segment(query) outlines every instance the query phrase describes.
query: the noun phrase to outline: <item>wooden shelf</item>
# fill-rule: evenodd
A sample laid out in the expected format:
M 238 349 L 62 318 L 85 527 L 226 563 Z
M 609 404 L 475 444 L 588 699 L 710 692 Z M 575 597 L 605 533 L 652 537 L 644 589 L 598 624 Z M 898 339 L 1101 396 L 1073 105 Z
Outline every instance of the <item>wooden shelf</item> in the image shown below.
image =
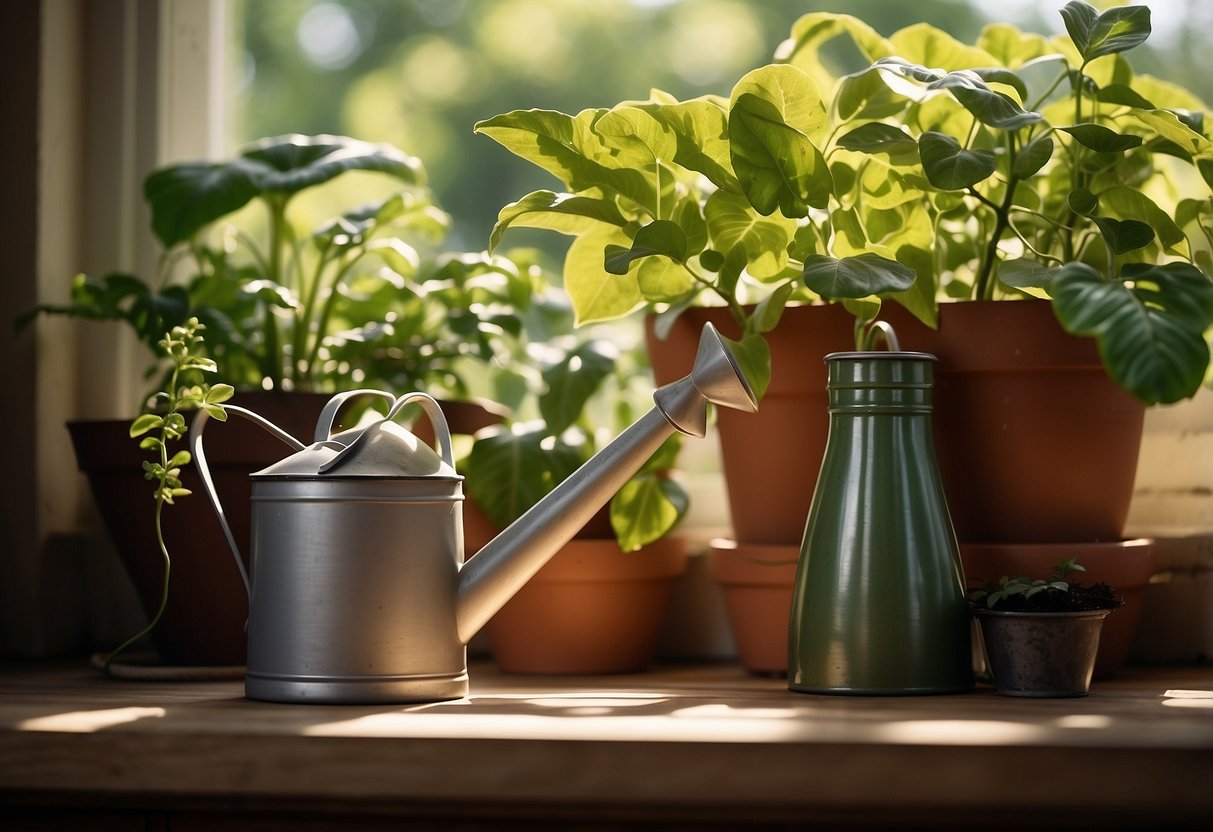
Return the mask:
M 640 675 L 607 677 L 509 677 L 488 666 L 472 667 L 472 695 L 459 702 L 393 707 L 273 705 L 245 700 L 240 682 L 139 682 L 108 679 L 80 663 L 0 665 L 0 813 L 36 829 L 86 816 L 122 820 L 172 819 L 172 828 L 240 828 L 289 820 L 294 828 L 340 828 L 355 816 L 365 829 L 412 819 L 425 828 L 599 829 L 643 819 L 647 828 L 752 829 L 815 821 L 830 829 L 926 824 L 934 826 L 1113 828 L 1194 826 L 1213 820 L 1213 667 L 1132 668 L 1097 684 L 1084 700 L 1015 700 L 981 689 L 971 694 L 930 697 L 826 697 L 790 693 L 782 680 L 751 677 L 733 665 L 675 666 Z

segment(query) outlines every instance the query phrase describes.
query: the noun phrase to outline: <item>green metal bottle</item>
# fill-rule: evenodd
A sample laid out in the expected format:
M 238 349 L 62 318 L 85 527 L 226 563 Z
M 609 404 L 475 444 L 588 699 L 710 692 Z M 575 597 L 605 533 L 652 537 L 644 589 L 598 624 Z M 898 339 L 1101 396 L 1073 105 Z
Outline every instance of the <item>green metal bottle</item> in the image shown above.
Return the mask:
M 798 692 L 883 695 L 953 693 L 973 688 L 969 617 L 959 553 L 935 459 L 931 427 L 934 356 L 925 353 L 889 351 L 833 353 L 827 356 L 830 423 L 827 444 L 802 543 L 790 619 L 789 646 L 789 687 Z

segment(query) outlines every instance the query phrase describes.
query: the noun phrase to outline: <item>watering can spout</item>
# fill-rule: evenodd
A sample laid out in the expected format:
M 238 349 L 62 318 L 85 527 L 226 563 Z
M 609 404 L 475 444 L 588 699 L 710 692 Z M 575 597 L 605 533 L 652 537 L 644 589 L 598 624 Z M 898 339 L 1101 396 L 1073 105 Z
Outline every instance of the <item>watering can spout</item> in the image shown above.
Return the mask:
M 466 644 L 517 590 L 587 523 L 675 431 L 700 438 L 706 434 L 708 403 L 749 412 L 757 411 L 757 400 L 728 347 L 712 324 L 705 324 L 691 374 L 655 391 L 654 407 L 471 558 L 460 571 L 456 608 L 458 638 Z

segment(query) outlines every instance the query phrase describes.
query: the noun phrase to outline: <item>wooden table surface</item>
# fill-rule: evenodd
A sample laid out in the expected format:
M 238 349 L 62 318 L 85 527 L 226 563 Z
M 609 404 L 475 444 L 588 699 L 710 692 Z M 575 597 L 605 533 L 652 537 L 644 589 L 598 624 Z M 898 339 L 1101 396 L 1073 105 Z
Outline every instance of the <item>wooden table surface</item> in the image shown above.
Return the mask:
M 473 666 L 470 698 L 420 706 L 313 706 L 266 704 L 245 700 L 240 682 L 144 682 L 107 679 L 80 662 L 0 665 L 0 814 L 35 829 L 48 811 L 154 813 L 173 820 L 171 829 L 224 828 L 288 819 L 294 828 L 337 828 L 357 815 L 363 828 L 396 828 L 410 818 L 422 828 L 600 829 L 642 820 L 641 828 L 799 828 L 813 821 L 828 829 L 927 824 L 939 829 L 965 826 L 1037 828 L 1213 828 L 1213 667 L 1128 668 L 1114 679 L 1096 682 L 1086 699 L 1028 700 L 1002 697 L 983 687 L 971 694 L 921 697 L 830 697 L 790 693 L 782 680 L 752 677 L 733 665 L 672 666 L 644 674 L 607 677 L 503 676 L 489 666 Z

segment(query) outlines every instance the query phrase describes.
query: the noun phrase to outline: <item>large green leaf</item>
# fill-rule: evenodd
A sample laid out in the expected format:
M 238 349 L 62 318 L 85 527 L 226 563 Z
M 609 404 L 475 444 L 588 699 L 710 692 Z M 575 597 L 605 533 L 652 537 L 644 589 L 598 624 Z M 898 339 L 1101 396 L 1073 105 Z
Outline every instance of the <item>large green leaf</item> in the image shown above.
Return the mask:
M 917 144 L 914 138 L 898 127 L 880 122 L 869 122 L 846 133 L 837 140 L 837 145 L 848 150 L 872 154 L 876 153 L 887 154 L 895 163 L 912 163 L 918 160 Z
M 673 162 L 677 151 L 677 141 L 671 130 L 647 112 L 636 107 L 620 106 L 611 109 L 595 120 L 592 129 L 610 150 L 618 167 L 650 168 L 660 162 Z
M 651 181 L 638 170 L 605 165 L 613 156 L 593 130 L 594 121 L 606 112 L 587 110 L 575 116 L 548 110 L 521 110 L 507 113 L 479 122 L 475 127 L 476 131 L 492 138 L 508 150 L 556 176 L 570 191 L 579 192 L 597 188 L 624 196 L 638 205 L 651 210 L 656 204 L 655 190 Z
M 801 16 L 793 25 L 789 38 L 779 45 L 775 54 L 776 60 L 788 62 L 806 72 L 823 88 L 834 79 L 834 74 L 823 62 L 822 45 L 840 36 L 847 36 L 868 62 L 895 54 L 892 46 L 869 25 L 854 16 L 827 12 L 812 12 Z
M 928 89 L 946 89 L 971 113 L 984 124 L 1007 130 L 1016 130 L 1041 121 L 1043 117 L 1040 113 L 1025 110 L 1010 96 L 992 89 L 975 72 L 959 69 L 928 85 Z
M 651 303 L 666 302 L 676 302 L 685 297 L 697 287 L 691 275 L 683 265 L 665 257 L 650 257 L 642 261 L 636 273 L 637 285 L 644 300 Z
M 467 478 L 466 486 L 469 494 L 492 522 L 501 529 L 506 527 L 545 496 L 558 484 L 579 468 L 583 460 L 581 453 L 575 448 L 550 436 L 545 427 L 515 431 L 502 427 L 493 427 L 479 433 L 467 460 L 468 469 L 476 472 L 476 476 Z
M 655 220 L 637 231 L 630 247 L 608 245 L 604 252 L 604 267 L 607 272 L 616 275 L 626 274 L 634 260 L 652 256 L 663 256 L 681 264 L 686 261 L 688 250 L 687 235 L 677 223 L 667 220 Z
M 599 390 L 603 382 L 613 374 L 618 353 L 617 347 L 611 341 L 591 340 L 580 344 L 559 362 L 545 369 L 542 374 L 546 389 L 539 401 L 540 413 L 546 424 L 548 432 L 553 435 L 560 435 L 580 418 L 588 400 Z
M 734 86 L 730 95 L 730 111 L 742 96 L 753 95 L 770 103 L 779 114 L 780 120 L 814 142 L 822 142 L 826 137 L 830 127 L 824 98 L 814 80 L 806 73 L 792 66 L 782 65 L 768 65 L 751 71 L 743 76 Z
M 926 132 L 919 138 L 919 151 L 925 173 L 933 186 L 946 190 L 961 190 L 989 178 L 996 170 L 996 159 L 992 152 L 984 150 L 971 150 L 963 148 L 957 140 L 950 136 L 935 132 Z
M 506 230 L 512 226 L 547 229 L 570 235 L 576 235 L 591 230 L 600 225 L 624 228 L 629 222 L 622 214 L 613 200 L 540 190 L 526 195 L 521 199 L 502 208 L 490 236 L 488 248 L 490 254 L 498 246 Z
M 654 473 L 632 477 L 611 500 L 609 511 L 612 527 L 621 549 L 626 552 L 635 551 L 659 539 L 675 528 L 685 515 L 689 505 L 689 498 L 685 490 L 673 479 Z
M 617 276 L 607 272 L 604 267 L 604 253 L 608 245 L 630 246 L 631 240 L 621 232 L 594 232 L 576 236 L 566 254 L 563 273 L 564 287 L 572 303 L 577 324 L 616 319 L 631 312 L 643 304 L 643 298 L 635 276 L 631 274 Z
M 997 63 L 992 55 L 977 47 L 962 43 L 943 30 L 925 23 L 917 23 L 903 28 L 890 36 L 889 41 L 893 54 L 901 56 L 912 62 L 951 71 L 993 66 Z
M 833 104 L 838 121 L 848 122 L 863 119 L 881 119 L 901 113 L 907 106 L 907 100 L 893 91 L 885 82 L 881 74 L 869 67 L 841 79 L 836 89 Z
M 288 197 L 305 189 L 328 181 L 347 171 L 360 170 L 384 173 L 407 183 L 418 184 L 424 182 L 424 172 L 419 160 L 385 144 L 374 144 L 336 136 L 313 136 L 288 135 L 265 140 L 244 151 L 232 161 L 216 163 L 186 163 L 161 168 L 148 176 L 144 184 L 144 194 L 150 208 L 153 231 L 166 248 L 186 240 L 202 228 L 242 207 L 254 198 L 272 194 Z
M 1121 280 L 1106 280 L 1087 264 L 1070 263 L 1059 270 L 1050 287 L 1057 316 L 1070 333 L 1095 337 L 1107 371 L 1119 383 L 1145 404 L 1170 403 L 1192 396 L 1200 386 L 1209 363 L 1209 349 L 1203 333 L 1213 322 L 1213 281 L 1188 263 L 1135 264 L 1124 269 Z
M 904 291 L 912 285 L 916 277 L 915 272 L 901 263 L 871 253 L 839 259 L 823 255 L 814 255 L 804 260 L 803 279 L 808 288 L 825 298 L 861 298 L 889 292 Z
M 776 215 L 766 219 L 756 213 L 743 196 L 718 190 L 710 196 L 705 206 L 705 217 L 714 249 L 723 253 L 739 249 L 744 253 L 743 263 L 752 275 L 759 279 L 779 275 L 787 265 L 787 249 L 795 229 L 795 222 Z
M 1112 8 L 1100 15 L 1092 6 L 1078 0 L 1073 0 L 1060 10 L 1067 30 L 1085 63 L 1099 57 L 1129 50 L 1143 43 L 1151 33 L 1150 10 L 1147 6 L 1128 6 Z
M 1173 143 L 1192 156 L 1213 154 L 1213 142 L 1188 126 L 1173 112 L 1163 109 L 1148 111 L 1133 109 L 1130 115 L 1154 131 L 1156 135 Z
M 736 191 L 741 189 L 732 170 L 729 153 L 727 111 L 712 100 L 700 98 L 682 102 L 652 106 L 646 109 L 673 133 L 676 141 L 675 162 L 685 168 L 701 173 L 719 188 Z
M 810 207 L 821 208 L 826 206 L 832 193 L 832 181 L 824 157 L 806 136 L 785 122 L 776 106 L 769 101 L 751 93 L 743 93 L 732 104 L 729 119 L 732 164 L 745 194 L 756 210 L 763 215 L 771 215 L 778 210 L 788 217 L 806 217 Z

